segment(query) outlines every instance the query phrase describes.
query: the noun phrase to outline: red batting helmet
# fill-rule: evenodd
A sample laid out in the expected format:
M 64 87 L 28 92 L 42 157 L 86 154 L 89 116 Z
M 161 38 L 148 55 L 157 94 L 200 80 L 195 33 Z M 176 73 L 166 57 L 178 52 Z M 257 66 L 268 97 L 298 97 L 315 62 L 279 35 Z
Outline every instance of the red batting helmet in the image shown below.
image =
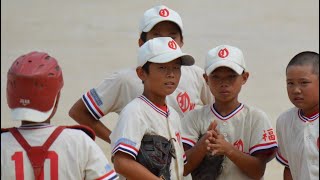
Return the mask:
M 54 58 L 43 52 L 32 52 L 21 56 L 14 61 L 7 74 L 7 101 L 9 106 L 12 111 L 13 119 L 16 120 L 23 120 L 35 122 L 42 122 L 48 119 L 52 112 L 56 101 L 57 96 L 63 86 L 63 81 L 62 72 L 55 58 Z

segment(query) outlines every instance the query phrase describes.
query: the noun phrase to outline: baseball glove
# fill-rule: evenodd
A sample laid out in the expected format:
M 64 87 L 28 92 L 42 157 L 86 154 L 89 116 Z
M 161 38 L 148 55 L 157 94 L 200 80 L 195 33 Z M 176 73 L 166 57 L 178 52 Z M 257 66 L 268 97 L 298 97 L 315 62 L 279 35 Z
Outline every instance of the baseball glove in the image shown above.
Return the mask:
M 225 156 L 223 155 L 212 155 L 208 153 L 204 158 L 197 168 L 191 173 L 192 177 L 193 180 L 208 180 L 208 179 L 212 180 L 216 180 L 221 173 L 223 169 L 222 163 L 223 163 Z M 199 139 L 202 137 L 201 135 Z
M 136 159 L 136 161 L 143 165 L 145 167 L 156 176 L 166 180 L 170 180 L 170 166 L 172 157 L 176 158 L 175 157 L 175 154 L 174 147 L 171 141 L 168 140 L 164 137 L 157 135 L 145 135 L 142 140 L 140 149 Z

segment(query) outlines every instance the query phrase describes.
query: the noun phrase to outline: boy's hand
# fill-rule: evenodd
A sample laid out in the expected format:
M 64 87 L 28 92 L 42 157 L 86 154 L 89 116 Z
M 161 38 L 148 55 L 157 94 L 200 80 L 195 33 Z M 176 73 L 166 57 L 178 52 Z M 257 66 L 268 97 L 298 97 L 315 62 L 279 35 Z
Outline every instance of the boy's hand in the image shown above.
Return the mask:
M 217 134 L 218 130 L 216 129 L 217 125 L 216 121 L 213 121 L 209 126 L 206 133 L 202 137 L 198 142 L 202 142 L 204 144 L 206 149 L 204 151 L 206 154 L 199 165 L 198 165 L 196 169 L 193 170 L 191 174 L 193 179 L 217 179 L 217 178 L 221 173 L 223 168 L 222 164 L 224 160 L 224 156 L 212 156 L 211 153 L 212 153 L 211 148 L 214 144 L 213 140 L 215 139 L 214 134 Z
M 220 134 L 219 130 L 216 129 L 216 130 L 209 131 L 213 134 L 212 135 L 209 139 L 208 148 L 209 151 L 211 151 L 212 155 L 227 155 L 233 151 L 234 150 L 234 146 L 225 140 L 223 135 L 221 134 Z
M 216 130 L 217 124 L 215 120 L 214 121 L 209 124 L 211 125 L 209 125 L 206 133 L 204 134 L 203 135 L 198 142 L 201 147 L 206 150 L 209 150 L 207 149 L 211 146 L 209 145 L 213 143 L 210 142 L 210 138 L 211 140 L 213 136 L 213 131 Z
M 218 124 L 217 124 L 216 120 L 213 120 L 208 127 L 207 131 L 213 130 L 216 131 L 216 128 Z
M 210 146 L 211 148 L 210 144 L 211 144 L 210 140 L 212 137 L 212 133 L 211 131 L 212 130 L 208 131 L 202 136 L 198 142 L 198 143 L 204 151 L 207 151 Z

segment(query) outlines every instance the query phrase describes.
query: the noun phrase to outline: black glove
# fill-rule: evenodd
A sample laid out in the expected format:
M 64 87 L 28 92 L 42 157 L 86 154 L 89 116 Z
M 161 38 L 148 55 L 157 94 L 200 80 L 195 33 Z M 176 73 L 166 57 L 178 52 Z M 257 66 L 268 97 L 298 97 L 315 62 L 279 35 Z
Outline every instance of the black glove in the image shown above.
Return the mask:
M 156 176 L 166 180 L 170 180 L 170 170 L 171 158 L 176 156 L 175 155 L 174 147 L 172 143 L 172 142 L 168 140 L 164 137 L 157 135 L 145 135 L 142 140 L 140 149 L 136 159 L 136 161 L 143 165 L 145 167 Z

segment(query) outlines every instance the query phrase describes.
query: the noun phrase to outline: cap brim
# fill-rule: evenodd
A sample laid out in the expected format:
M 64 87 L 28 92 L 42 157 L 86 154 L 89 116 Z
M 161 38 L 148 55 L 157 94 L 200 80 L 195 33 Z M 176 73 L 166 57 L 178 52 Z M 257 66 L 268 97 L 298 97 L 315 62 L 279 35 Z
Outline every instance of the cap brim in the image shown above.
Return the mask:
M 57 103 L 57 98 L 55 98 L 54 103 L 52 107 L 49 111 L 44 112 L 29 108 L 20 108 L 22 107 L 11 109 L 11 115 L 13 120 L 18 121 L 22 121 L 39 122 L 43 122 L 47 120 L 49 118 L 53 111 L 56 103 Z
M 190 55 L 189 55 L 185 53 L 173 52 L 171 53 L 167 53 L 160 55 L 154 57 L 148 60 L 149 62 L 158 63 L 167 63 L 178 58 L 181 58 L 182 62 L 181 66 L 182 65 L 186 66 L 190 66 L 194 64 L 195 62 L 194 58 Z
M 11 110 L 11 113 L 13 120 L 18 121 L 22 121 L 22 120 L 26 121 L 37 122 L 43 122 L 47 120 L 50 116 L 54 108 L 53 106 L 49 111 L 45 112 L 38 111 L 33 109 L 25 108 L 16 108 Z
M 140 31 L 144 32 L 148 32 L 157 24 L 164 21 L 169 21 L 174 23 L 177 24 L 177 25 L 180 29 L 182 34 L 182 28 L 175 20 L 171 19 L 159 18 L 157 18 L 152 21 Z
M 243 68 L 239 65 L 233 62 L 227 60 L 223 60 L 218 62 L 217 62 L 213 64 L 206 69 L 206 74 L 208 75 L 213 72 L 213 71 L 219 67 L 227 67 L 231 69 L 237 73 L 237 74 L 241 75 L 243 73 L 244 69 L 245 68 Z

